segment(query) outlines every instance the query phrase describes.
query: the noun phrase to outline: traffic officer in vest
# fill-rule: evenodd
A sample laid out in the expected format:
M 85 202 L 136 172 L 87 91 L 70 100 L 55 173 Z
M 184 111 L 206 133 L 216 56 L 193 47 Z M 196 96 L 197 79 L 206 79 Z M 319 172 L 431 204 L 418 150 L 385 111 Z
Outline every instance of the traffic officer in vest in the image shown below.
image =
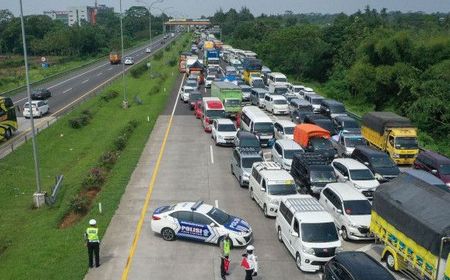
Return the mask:
M 100 246 L 100 240 L 98 234 L 98 229 L 97 224 L 95 219 L 91 219 L 89 222 L 89 226 L 86 230 L 85 235 L 86 245 L 88 249 L 89 263 L 89 267 L 93 269 L 93 259 L 95 254 L 95 263 L 96 267 L 100 267 L 100 262 L 99 253 L 100 249 L 99 244 Z
M 221 255 L 221 278 L 225 280 L 225 275 L 229 275 L 228 271 L 229 265 L 229 259 L 231 248 L 231 240 L 228 233 L 226 233 L 223 237 L 221 243 L 220 241 Z

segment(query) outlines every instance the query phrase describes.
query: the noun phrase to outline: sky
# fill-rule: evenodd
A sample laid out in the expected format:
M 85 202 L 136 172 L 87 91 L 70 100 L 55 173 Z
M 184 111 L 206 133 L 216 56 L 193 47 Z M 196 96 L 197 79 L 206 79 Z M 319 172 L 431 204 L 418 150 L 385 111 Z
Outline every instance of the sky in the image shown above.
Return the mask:
M 168 15 L 175 17 L 188 17 L 195 18 L 203 15 L 210 16 L 221 7 L 225 12 L 230 8 L 234 8 L 238 10 L 244 5 L 250 9 L 253 14 L 258 15 L 262 13 L 269 14 L 277 14 L 284 13 L 287 9 L 296 13 L 336 13 L 343 12 L 349 14 L 356 12 L 359 9 L 363 10 L 367 4 L 372 8 L 379 9 L 386 8 L 390 11 L 420 11 L 428 13 L 437 12 L 450 12 L 450 0 L 245 0 L 163 0 L 164 2 L 153 5 L 162 9 L 173 7 L 166 10 Z M 94 0 L 23 0 L 24 14 L 42 14 L 44 10 L 64 10 L 69 7 L 90 5 L 94 5 Z M 19 0 L 0 0 L 0 9 L 10 9 L 15 15 L 19 15 Z M 98 0 L 98 4 L 104 4 L 115 7 L 115 11 L 119 11 L 119 0 Z M 122 6 L 124 10 L 132 5 L 143 5 L 135 0 L 122 0 Z M 159 11 L 155 8 L 154 13 L 159 15 Z M 152 0 L 142 0 L 145 1 L 152 2 Z

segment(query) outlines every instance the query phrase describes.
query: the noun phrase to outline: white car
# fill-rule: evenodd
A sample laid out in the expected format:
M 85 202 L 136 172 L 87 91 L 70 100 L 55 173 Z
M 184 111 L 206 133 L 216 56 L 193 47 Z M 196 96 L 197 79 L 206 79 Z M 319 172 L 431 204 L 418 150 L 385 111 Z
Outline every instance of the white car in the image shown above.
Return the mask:
M 124 61 L 124 64 L 127 65 L 133 65 L 134 63 L 134 59 L 131 57 L 126 57 Z
M 180 100 L 184 101 L 186 104 L 189 100 L 189 94 L 195 90 L 195 88 L 188 86 L 184 85 L 186 86 L 183 86 L 180 92 Z
M 214 75 L 207 75 L 205 81 L 205 86 L 206 88 L 210 88 L 213 81 L 215 80 L 216 76 Z
M 152 214 L 151 227 L 152 231 L 162 235 L 162 238 L 167 241 L 175 240 L 176 238 L 194 240 L 207 243 L 219 244 L 222 238 L 225 234 L 229 234 L 233 247 L 245 246 L 252 240 L 252 230 L 249 224 L 243 219 L 230 215 L 219 209 L 207 204 L 202 201 L 196 202 L 182 202 L 174 205 L 158 207 Z
M 249 182 L 249 192 L 250 198 L 256 202 L 263 210 L 264 215 L 267 217 L 271 216 L 274 217 L 277 215 L 280 200 L 284 198 L 296 198 L 302 196 L 297 192 L 293 177 L 277 163 L 269 161 L 265 161 L 263 162 L 255 162 L 253 165 Z
M 296 124 L 291 121 L 287 120 L 279 120 L 274 123 L 274 135 L 277 140 L 280 139 L 289 139 L 293 140 L 294 129 L 296 125 Z
M 339 158 L 333 160 L 332 165 L 338 177 L 338 181 L 347 183 L 352 186 L 359 191 L 370 200 L 373 198 L 373 194 L 376 189 L 379 185 L 379 182 L 375 178 L 373 174 L 368 167 L 358 161 L 354 159 L 348 158 Z
M 236 137 L 237 131 L 235 124 L 229 119 L 225 119 L 224 118 L 220 119 L 217 119 L 213 121 L 212 129 L 211 132 L 211 136 L 214 140 L 217 146 L 218 145 L 233 145 L 234 141 Z
M 289 110 L 288 103 L 285 97 L 284 97 L 280 95 L 269 95 L 267 99 L 265 99 L 265 109 L 275 115 L 275 114 L 284 115 L 289 114 Z
M 301 85 L 297 85 L 289 84 L 287 86 L 289 94 L 294 95 L 298 98 L 302 98 L 301 91 L 305 89 L 305 87 Z
M 30 107 L 28 102 L 25 103 L 23 109 L 23 116 L 26 118 L 30 118 L 32 113 L 33 118 L 34 117 L 41 117 L 49 112 L 49 106 L 46 100 L 34 100 L 32 101 L 31 102 L 31 114 L 30 111 Z
M 283 169 L 290 170 L 291 168 L 293 158 L 295 153 L 303 153 L 304 151 L 301 146 L 292 140 L 288 139 L 284 139 L 280 140 L 277 140 L 274 144 L 271 151 L 273 161 L 279 164 Z
M 344 240 L 370 240 L 374 238 L 369 229 L 371 218 L 371 204 L 365 196 L 347 184 L 343 183 L 331 183 L 326 185 L 320 194 L 319 202 L 330 214 L 334 219 L 336 227 L 341 230 L 341 234 Z
M 151 53 L 151 48 L 149 47 L 148 46 L 145 50 L 146 53 Z

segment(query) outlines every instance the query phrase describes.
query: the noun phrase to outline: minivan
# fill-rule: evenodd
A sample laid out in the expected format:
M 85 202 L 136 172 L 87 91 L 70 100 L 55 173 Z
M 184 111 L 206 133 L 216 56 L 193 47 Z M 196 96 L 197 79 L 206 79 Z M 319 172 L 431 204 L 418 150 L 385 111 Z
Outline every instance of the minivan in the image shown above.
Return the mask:
M 361 146 L 356 146 L 354 150 L 351 155 L 351 158 L 355 159 L 367 166 L 371 170 L 375 177 L 380 183 L 385 182 L 391 180 L 399 175 L 400 171 L 398 167 L 388 154 L 377 149 L 372 147 L 360 145 Z
M 242 130 L 250 132 L 254 134 L 260 139 L 261 145 L 266 146 L 268 145 L 269 140 L 273 138 L 274 130 L 272 121 L 262 110 L 257 107 L 253 106 L 246 106 L 242 108 L 241 121 L 240 125 Z
M 320 111 L 320 107 L 321 101 L 325 98 L 315 93 L 308 93 L 304 95 L 304 99 L 309 102 L 312 106 L 315 113 L 319 113 Z
M 286 139 L 282 139 L 276 141 L 273 146 L 271 152 L 273 161 L 279 164 L 284 169 L 289 171 L 291 168 L 293 158 L 296 153 L 302 153 L 304 152 L 300 145 L 292 140 Z
M 420 169 L 424 170 L 433 174 L 439 178 L 446 183 L 446 185 L 450 187 L 450 159 L 438 153 L 428 150 L 420 152 L 412 166 L 416 169 Z
M 236 177 L 241 187 L 248 186 L 252 167 L 255 162 L 262 162 L 263 160 L 258 150 L 254 149 L 250 147 L 245 147 L 241 148 L 237 146 L 233 151 L 231 162 L 231 174 Z
M 338 252 L 342 251 L 342 244 L 332 218 L 324 209 L 315 198 L 309 195 L 301 195 L 301 197 L 295 198 L 283 198 L 279 205 L 279 210 L 277 214 L 275 224 L 279 241 L 284 243 L 291 255 L 294 256 L 296 265 L 299 270 L 306 272 L 316 272 Z
M 278 95 L 266 95 L 265 98 L 265 109 L 269 112 L 271 112 L 274 116 L 275 114 L 282 115 L 289 114 L 289 110 L 288 103 L 285 97 Z
M 332 119 L 333 119 L 338 116 L 347 116 L 347 114 L 344 106 L 342 103 L 332 99 L 324 99 L 321 101 L 320 108 L 320 113 Z
M 395 280 L 396 278 L 376 260 L 364 252 L 358 251 L 347 251 L 343 252 L 337 253 L 335 257 L 325 264 L 323 271 L 322 280 Z
M 224 75 L 227 76 L 237 76 L 237 71 L 235 67 L 231 66 L 226 66 L 225 68 Z
M 252 88 L 251 90 L 251 94 L 250 101 L 251 99 L 251 104 L 260 107 L 258 108 L 263 108 L 264 106 L 264 98 L 267 93 L 268 95 L 268 91 L 266 89 L 260 88 Z
M 271 85 L 280 86 L 287 86 L 288 82 L 287 78 L 284 74 L 277 72 L 273 72 L 268 75 L 268 86 L 270 87 Z

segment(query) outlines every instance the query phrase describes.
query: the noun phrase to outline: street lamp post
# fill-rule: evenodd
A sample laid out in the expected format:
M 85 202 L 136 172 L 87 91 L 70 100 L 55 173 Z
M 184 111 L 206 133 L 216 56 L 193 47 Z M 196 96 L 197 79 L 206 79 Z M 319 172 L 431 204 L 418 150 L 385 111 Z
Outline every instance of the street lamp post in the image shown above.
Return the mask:
M 125 71 L 124 56 L 124 48 L 123 29 L 123 22 L 122 17 L 123 19 L 122 8 L 122 0 L 120 0 L 119 7 L 120 5 L 120 21 L 121 41 L 121 50 L 122 74 L 123 94 L 123 98 L 122 107 L 125 109 L 129 108 L 128 107 L 128 103 L 126 89 Z
M 159 10 L 161 12 L 161 16 L 166 13 L 166 11 L 170 9 L 174 9 L 174 7 L 170 6 L 171 7 L 166 7 L 162 9 L 157 7 L 154 7 L 154 8 Z M 166 27 L 163 21 L 163 33 L 165 36 L 166 32 Z
M 30 115 L 31 128 L 32 134 L 32 139 L 33 153 L 35 172 L 36 187 L 36 191 L 33 196 L 34 198 L 34 205 L 38 208 L 44 204 L 45 200 L 44 193 L 42 193 L 40 183 L 40 172 L 38 156 L 38 147 L 37 142 L 35 138 L 35 130 L 33 113 L 31 103 L 31 94 L 29 78 L 28 62 L 27 53 L 26 40 L 24 24 L 22 0 L 19 0 L 20 6 L 21 29 L 22 33 L 22 38 L 23 48 L 25 67 L 26 83 L 27 89 L 27 97 Z
M 151 10 L 154 4 L 161 3 L 165 0 L 158 0 L 154 1 L 149 4 L 147 1 L 140 0 L 136 0 L 137 2 L 142 3 L 147 5 L 147 7 L 149 15 L 149 40 L 150 40 L 149 44 L 151 44 L 152 38 L 152 34 L 151 17 Z

